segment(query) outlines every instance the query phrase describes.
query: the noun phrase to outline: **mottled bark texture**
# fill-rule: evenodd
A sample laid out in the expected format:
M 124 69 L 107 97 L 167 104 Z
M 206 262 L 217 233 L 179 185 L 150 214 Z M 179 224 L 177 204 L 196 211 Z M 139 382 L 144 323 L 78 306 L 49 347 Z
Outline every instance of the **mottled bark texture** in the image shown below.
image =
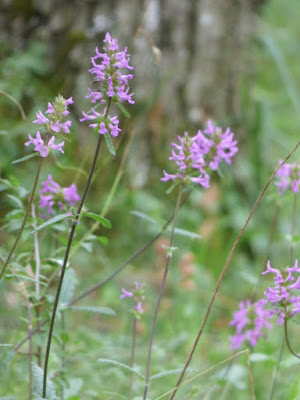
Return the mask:
M 48 44 L 48 61 L 57 77 L 63 93 L 74 96 L 78 113 L 88 107 L 83 95 L 91 79 L 87 72 L 96 45 L 101 47 L 105 32 L 109 31 L 118 38 L 122 46 L 128 45 L 135 71 L 136 114 L 142 116 L 136 121 L 140 133 L 134 145 L 139 147 L 138 155 L 143 161 L 144 170 L 140 169 L 140 177 L 137 176 L 136 185 L 143 184 L 150 164 L 145 161 L 157 156 L 157 149 L 161 147 L 166 140 L 185 129 L 199 126 L 209 118 L 220 120 L 238 121 L 240 116 L 240 89 L 242 78 L 251 73 L 252 65 L 249 49 L 249 39 L 255 28 L 255 15 L 262 2 L 257 0 L 102 0 L 2 0 L 0 6 L 0 42 L 14 50 L 25 50 L 30 41 L 39 40 Z

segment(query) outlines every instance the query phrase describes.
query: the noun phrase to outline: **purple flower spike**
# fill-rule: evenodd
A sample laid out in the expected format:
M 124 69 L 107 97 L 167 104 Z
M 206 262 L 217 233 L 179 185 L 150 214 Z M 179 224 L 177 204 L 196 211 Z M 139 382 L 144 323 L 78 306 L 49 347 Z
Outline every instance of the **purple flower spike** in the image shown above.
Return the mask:
M 190 137 L 186 131 L 183 137 L 177 136 L 180 144 L 172 143 L 173 150 L 170 160 L 174 161 L 177 166 L 178 170 L 177 174 L 169 174 L 164 171 L 164 177 L 160 180 L 165 181 L 171 180 L 179 182 L 194 183 L 199 184 L 205 188 L 208 188 L 210 184 L 209 170 L 216 170 L 223 159 L 226 163 L 231 164 L 231 159 L 238 150 L 236 141 L 233 134 L 228 127 L 224 133 L 222 129 L 213 125 L 209 120 L 207 129 L 203 133 L 199 130 L 195 137 Z
M 296 194 L 299 190 L 300 182 L 300 165 L 296 163 L 294 164 L 290 164 L 284 163 L 277 172 L 275 176 L 279 180 L 275 181 L 275 185 L 278 186 L 278 193 L 281 194 L 285 191 L 289 189 Z M 279 160 L 279 164 L 281 164 L 283 160 Z
M 92 103 L 100 102 L 101 103 L 108 103 L 109 101 L 116 102 L 122 102 L 127 101 L 132 104 L 135 102 L 132 99 L 133 93 L 129 94 L 129 90 L 128 81 L 133 78 L 133 74 L 125 74 L 120 70 L 131 70 L 134 68 L 129 65 L 130 56 L 127 52 L 127 47 L 123 51 L 119 51 L 119 47 L 117 39 L 112 39 L 109 33 L 107 33 L 104 40 L 105 45 L 104 50 L 103 54 L 96 47 L 95 56 L 91 58 L 92 68 L 88 71 L 94 75 L 94 82 L 95 84 L 99 83 L 102 89 L 94 90 L 89 89 L 89 94 L 86 98 L 91 98 Z
M 41 208 L 46 208 L 48 215 L 55 214 L 55 209 L 68 211 L 70 207 L 75 205 L 80 199 L 77 193 L 77 188 L 75 184 L 73 184 L 69 187 L 61 188 L 59 184 L 55 182 L 49 173 L 47 180 L 41 183 L 40 197 L 39 206 Z M 44 218 L 48 217 L 44 215 L 40 215 Z
M 265 299 L 262 299 L 252 304 L 250 300 L 246 300 L 246 302 L 240 302 L 239 310 L 234 312 L 234 318 L 229 324 L 236 327 L 236 334 L 230 338 L 231 342 L 231 347 L 235 349 L 239 348 L 244 342 L 248 342 L 253 347 L 255 346 L 259 338 L 265 336 L 266 330 L 271 328 L 272 326 L 269 321 L 268 321 L 272 314 L 271 314 L 270 310 L 265 309 L 267 302 Z
M 48 103 L 48 107 L 45 113 L 48 114 L 49 118 L 45 117 L 41 110 L 36 113 L 37 119 L 33 121 L 33 123 L 42 125 L 46 133 L 45 139 L 42 139 L 40 131 L 38 131 L 35 139 L 29 134 L 29 141 L 24 144 L 27 146 L 31 144 L 35 145 L 34 150 L 39 152 L 41 157 L 47 157 L 50 149 L 57 150 L 64 154 L 63 148 L 64 142 L 55 145 L 55 136 L 50 136 L 56 133 L 63 131 L 65 133 L 70 133 L 71 120 L 63 121 L 64 117 L 70 112 L 66 109 L 68 105 L 73 103 L 72 97 L 66 100 L 61 96 L 59 95 L 55 100 L 54 104 Z
M 143 284 L 136 281 L 135 284 L 134 289 L 133 287 L 132 291 L 127 291 L 126 289 L 122 288 L 122 293 L 119 299 L 123 299 L 127 297 L 132 297 L 136 303 L 135 307 L 133 311 L 134 315 L 138 320 L 144 312 L 144 310 L 142 306 L 142 303 L 144 299 L 143 290 Z
M 298 266 L 298 260 L 296 260 L 294 266 L 279 270 L 271 267 L 269 260 L 266 268 L 268 269 L 261 274 L 271 273 L 274 274 L 274 286 L 266 288 L 265 294 L 267 301 L 271 303 L 272 309 L 272 315 L 276 315 L 278 325 L 282 325 L 284 321 L 290 318 L 295 314 L 300 312 L 300 269 Z M 295 293 L 299 295 L 295 297 Z

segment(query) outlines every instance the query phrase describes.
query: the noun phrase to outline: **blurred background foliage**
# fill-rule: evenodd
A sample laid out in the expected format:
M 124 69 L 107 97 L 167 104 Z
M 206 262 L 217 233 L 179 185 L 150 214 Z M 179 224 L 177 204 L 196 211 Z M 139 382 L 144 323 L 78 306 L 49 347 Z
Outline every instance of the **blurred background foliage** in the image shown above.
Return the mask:
M 95 140 L 91 131 L 78 122 L 82 110 L 90 107 L 84 98 L 90 78 L 87 73 L 95 42 L 100 48 L 105 30 L 111 30 L 123 46 L 128 42 L 136 74 L 136 104 L 129 109 L 133 119 L 121 122 L 123 133 L 117 141 L 118 152 L 114 159 L 103 147 L 95 179 L 86 205 L 90 211 L 101 213 L 125 152 L 129 151 L 116 193 L 106 215 L 114 226 L 110 232 L 98 228 L 95 235 L 108 237 L 101 242 L 89 238 L 73 257 L 71 263 L 77 277 L 77 294 L 106 277 L 153 235 L 170 215 L 176 201 L 176 191 L 166 195 L 167 185 L 159 181 L 164 169 L 169 170 L 170 142 L 185 130 L 195 132 L 211 117 L 225 127 L 229 124 L 238 137 L 240 150 L 232 167 L 226 166 L 207 192 L 195 190 L 180 211 L 178 227 L 201 235 L 201 240 L 176 234 L 176 246 L 168 283 L 160 312 L 154 344 L 152 374 L 182 367 L 198 330 L 219 274 L 234 241 L 254 202 L 280 158 L 284 158 L 297 142 L 300 122 L 299 71 L 299 0 L 268 0 L 258 9 L 256 2 L 239 2 L 245 6 L 241 13 L 252 13 L 246 19 L 246 35 L 237 59 L 235 44 L 227 48 L 226 65 L 228 70 L 238 65 L 238 85 L 232 89 L 237 100 L 229 107 L 231 93 L 227 86 L 226 75 L 220 77 L 220 71 L 213 72 L 223 84 L 203 89 L 210 76 L 202 72 L 200 60 L 186 57 L 196 49 L 181 47 L 182 58 L 188 60 L 181 72 L 175 69 L 179 50 L 173 42 L 174 28 L 171 23 L 177 9 L 173 10 L 169 2 L 147 2 L 135 9 L 134 20 L 129 16 L 136 2 L 128 2 L 129 12 L 121 1 L 112 1 L 110 5 L 84 1 L 92 22 L 88 30 L 76 13 L 77 24 L 72 24 L 72 3 L 40 2 L 3 1 L 1 12 L 0 90 L 12 96 L 22 105 L 27 118 L 23 120 L 17 107 L 8 97 L 0 93 L 0 159 L 1 177 L 29 191 L 36 166 L 36 159 L 12 166 L 12 161 L 30 153 L 24 146 L 28 134 L 37 131 L 33 121 L 38 110 L 44 111 L 58 93 L 74 97 L 72 141 L 65 144 L 65 154 L 45 161 L 42 179 L 50 173 L 61 186 L 69 186 L 73 181 L 83 190 Z M 145 315 L 138 325 L 136 365 L 144 372 L 151 322 L 164 264 L 164 252 L 161 246 L 169 243 L 166 234 L 153 247 L 131 263 L 117 278 L 84 300 L 81 304 L 109 307 L 116 311 L 116 317 L 72 311 L 66 314 L 67 335 L 62 339 L 66 344 L 66 370 L 70 379 L 66 384 L 65 399 L 108 399 L 126 398 L 130 374 L 117 366 L 97 363 L 97 358 L 107 358 L 129 364 L 132 316 L 125 301 L 119 299 L 122 286 L 129 289 L 135 280 L 146 283 Z M 228 324 L 239 301 L 251 298 L 256 285 L 261 296 L 267 283 L 259 280 L 264 261 L 269 258 L 279 266 L 286 266 L 289 261 L 292 198 L 287 195 L 278 198 L 276 187 L 272 185 L 260 205 L 241 241 L 221 289 L 191 367 L 200 372 L 230 356 L 229 336 L 233 333 Z M 250 393 L 246 355 L 242 355 L 227 371 L 228 363 L 186 385 L 178 398 L 199 399 L 249 399 Z M 0 343 L 15 343 L 23 338 L 26 330 L 24 307 L 12 281 L 1 282 L 0 307 Z M 282 339 L 281 329 L 274 329 L 266 341 L 261 340 L 253 355 L 252 369 L 257 399 L 268 398 Z M 16 355 L 0 348 L 1 395 L 22 398 L 27 379 L 27 359 L 26 346 Z M 285 349 L 280 374 L 274 399 L 297 399 L 299 364 Z M 0 232 L 1 254 L 6 254 L 13 237 L 5 228 L 5 214 L 15 206 L 3 190 L 0 197 L 0 213 L 4 227 Z M 195 33 L 197 22 L 192 17 L 194 6 L 198 13 L 207 3 L 192 0 L 179 29 L 186 29 L 190 20 L 188 44 Z M 171 374 L 153 382 L 150 395 L 152 399 L 173 387 L 177 379 Z M 199 99 L 189 88 L 189 77 L 196 86 L 195 71 L 199 73 Z M 159 23 L 155 19 L 156 4 L 169 8 L 170 15 L 161 13 Z M 53 244 L 45 233 L 42 246 L 43 258 Z M 61 363 L 55 351 L 50 362 L 53 372 Z M 135 377 L 134 394 L 142 391 L 143 381 Z M 131 212 L 146 213 L 156 224 Z M 205 97 L 225 99 L 221 103 L 205 101 Z M 200 49 L 199 57 L 209 56 L 209 48 Z M 52 6 L 63 9 L 60 21 Z M 291 328 L 293 338 L 297 337 L 297 324 Z M 270 232 L 272 221 L 276 222 L 274 232 Z M 233 27 L 228 22 L 229 38 Z

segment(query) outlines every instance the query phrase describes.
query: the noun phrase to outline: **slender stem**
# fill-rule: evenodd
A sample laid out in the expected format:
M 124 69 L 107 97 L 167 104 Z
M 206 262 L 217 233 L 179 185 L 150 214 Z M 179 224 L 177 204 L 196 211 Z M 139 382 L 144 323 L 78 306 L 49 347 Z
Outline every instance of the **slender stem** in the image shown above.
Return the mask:
M 270 395 L 270 399 L 268 400 L 273 400 L 273 396 L 275 392 L 275 389 L 277 381 L 278 374 L 280 366 L 280 365 L 282 358 L 284 346 L 285 341 L 285 337 L 283 337 L 282 342 L 280 349 L 280 350 L 276 367 L 274 373 L 272 382 L 272 386 Z
M 11 258 L 16 248 L 26 224 L 26 222 L 31 211 L 31 208 L 33 201 L 37 185 L 41 169 L 43 157 L 39 157 L 39 162 L 37 171 L 33 186 L 28 204 L 24 219 L 20 228 L 17 236 L 4 265 L 0 274 L 0 280 L 1 280 L 3 276 Z
M 29 345 L 29 394 L 28 399 L 31 400 L 32 400 L 32 389 L 33 381 L 32 362 L 33 349 L 32 338 L 32 323 L 31 306 L 27 298 L 26 299 L 26 305 L 28 317 L 28 325 Z
M 84 204 L 87 193 L 89 189 L 92 178 L 95 168 L 97 160 L 101 145 L 103 135 L 99 135 L 95 152 L 93 161 L 89 175 L 88 180 L 73 222 L 70 233 L 66 250 L 64 260 L 56 294 L 54 302 L 50 324 L 46 350 L 45 357 L 44 367 L 43 386 L 43 396 L 45 399 L 46 393 L 48 365 L 53 331 L 58 303 L 63 281 L 67 263 L 69 254 L 75 231 L 79 219 L 80 213 Z M 110 106 L 108 103 L 106 115 L 107 116 Z
M 132 329 L 132 342 L 131 353 L 131 357 L 130 364 L 131 368 L 133 368 L 135 359 L 136 339 L 137 327 L 137 319 L 138 318 L 134 317 Z M 133 398 L 132 397 L 132 393 L 133 377 L 133 372 L 131 372 L 130 384 L 129 389 L 129 399 Z
M 296 150 L 300 144 L 300 140 L 293 149 L 288 155 L 274 170 L 262 191 L 258 197 L 245 222 L 234 243 L 226 261 L 224 265 L 218 280 L 216 287 L 214 291 L 206 312 L 202 323 L 184 367 L 180 375 L 175 388 L 170 397 L 170 400 L 173 400 L 179 387 L 192 358 L 209 316 L 217 294 L 234 253 L 243 234 L 251 218 L 274 177 L 277 172 L 282 166 L 291 156 Z
M 65 373 L 64 368 L 66 360 L 66 346 L 65 341 L 62 341 L 62 345 L 61 349 L 62 353 L 62 363 L 61 376 L 63 382 Z M 64 333 L 65 329 L 65 315 L 63 311 L 61 314 L 61 325 L 62 333 Z M 61 399 L 59 400 L 64 400 L 64 385 L 62 382 L 61 387 L 61 391 L 60 395 Z
M 40 258 L 39 245 L 38 236 L 38 232 L 34 231 L 34 244 L 35 256 L 36 268 L 35 272 L 36 288 L 37 301 L 39 304 L 40 300 L 40 285 L 39 281 L 40 277 L 40 263 L 41 265 Z M 40 306 L 38 303 L 35 308 L 36 312 L 36 325 L 39 333 L 40 331 Z M 32 208 L 33 226 L 35 230 L 37 225 L 36 221 L 36 217 L 35 206 L 36 205 L 32 204 Z M 38 366 L 42 367 L 41 366 L 41 347 L 42 346 L 38 345 L 37 350 L 37 360 Z
M 289 350 L 296 358 L 300 359 L 300 355 L 299 355 L 292 349 L 289 339 L 288 333 L 287 320 L 285 320 L 284 325 L 284 329 L 286 342 Z
M 145 380 L 145 385 L 144 389 L 143 400 L 146 400 L 149 386 L 150 376 L 150 367 L 152 348 L 155 329 L 156 325 L 156 321 L 160 304 L 165 288 L 167 275 L 170 262 L 172 255 L 171 255 L 174 237 L 174 233 L 177 220 L 178 213 L 181 201 L 182 194 L 183 188 L 184 183 L 181 183 L 179 190 L 177 201 L 175 209 L 174 216 L 171 233 L 170 238 L 170 243 L 169 247 L 170 247 L 167 257 L 166 262 L 164 273 L 156 306 L 153 319 L 148 352 L 146 371 Z
M 291 233 L 291 240 L 290 259 L 290 267 L 292 267 L 294 256 L 294 240 L 293 240 L 295 232 L 296 213 L 297 203 L 297 193 L 294 193 L 293 208 L 292 216 Z
M 269 258 L 269 255 L 270 249 L 275 231 L 276 226 L 278 218 L 280 208 L 278 203 L 277 203 L 274 211 L 269 232 L 267 244 L 265 249 L 264 254 L 261 270 L 261 272 L 259 276 L 258 281 L 253 291 L 251 302 L 254 303 L 257 295 L 259 285 L 262 278 L 262 272 L 265 270 L 267 262 Z

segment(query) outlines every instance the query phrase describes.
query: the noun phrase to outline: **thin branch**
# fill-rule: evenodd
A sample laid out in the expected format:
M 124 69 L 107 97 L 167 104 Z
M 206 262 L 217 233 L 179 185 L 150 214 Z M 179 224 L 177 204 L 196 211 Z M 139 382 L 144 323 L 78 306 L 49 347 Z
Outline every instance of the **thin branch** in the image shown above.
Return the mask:
M 15 98 L 4 91 L 2 90 L 0 90 L 0 94 L 2 94 L 7 97 L 13 102 L 15 103 L 19 110 L 24 121 L 25 119 L 26 121 L 26 117 L 23 107 L 21 105 Z

